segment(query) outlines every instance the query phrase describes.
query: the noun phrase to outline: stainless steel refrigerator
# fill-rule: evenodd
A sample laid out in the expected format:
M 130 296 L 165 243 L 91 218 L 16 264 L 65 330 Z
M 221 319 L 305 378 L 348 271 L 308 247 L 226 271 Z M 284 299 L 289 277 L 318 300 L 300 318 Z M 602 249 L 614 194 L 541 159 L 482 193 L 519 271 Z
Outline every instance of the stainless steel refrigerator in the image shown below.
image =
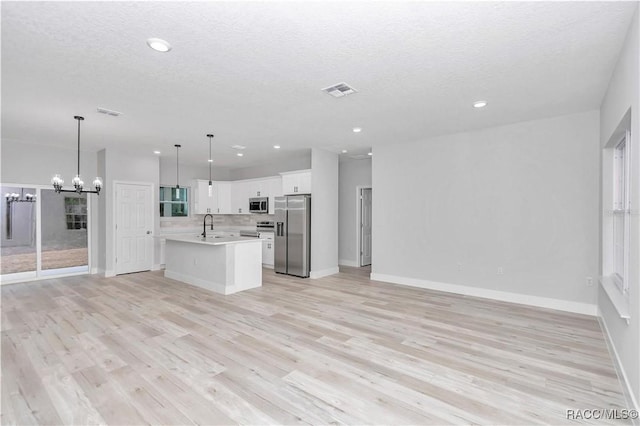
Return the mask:
M 311 195 L 289 195 L 291 196 L 275 197 L 275 272 L 302 277 L 309 277 L 310 263 L 311 209 Z

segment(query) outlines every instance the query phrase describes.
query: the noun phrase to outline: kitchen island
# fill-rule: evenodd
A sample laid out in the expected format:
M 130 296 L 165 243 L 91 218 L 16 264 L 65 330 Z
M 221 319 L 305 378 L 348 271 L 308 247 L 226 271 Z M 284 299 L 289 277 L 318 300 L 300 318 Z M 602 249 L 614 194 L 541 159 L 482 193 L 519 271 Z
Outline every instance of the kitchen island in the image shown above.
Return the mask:
M 205 238 L 191 234 L 170 236 L 166 237 L 165 266 L 165 277 L 180 281 L 197 286 L 218 293 L 226 295 L 262 286 L 262 242 L 260 238 L 241 237 L 209 236 Z

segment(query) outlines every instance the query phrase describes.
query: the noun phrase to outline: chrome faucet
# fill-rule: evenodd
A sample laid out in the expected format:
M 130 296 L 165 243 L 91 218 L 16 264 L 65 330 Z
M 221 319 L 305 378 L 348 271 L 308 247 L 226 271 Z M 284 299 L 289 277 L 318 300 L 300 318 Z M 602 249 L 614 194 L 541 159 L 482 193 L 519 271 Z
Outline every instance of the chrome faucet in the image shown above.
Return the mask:
M 210 228 L 213 232 L 213 215 L 211 214 L 207 214 L 204 216 L 203 223 L 203 233 L 200 235 L 204 238 L 206 238 L 206 219 L 207 217 L 211 217 L 211 225 L 210 223 L 211 228 Z

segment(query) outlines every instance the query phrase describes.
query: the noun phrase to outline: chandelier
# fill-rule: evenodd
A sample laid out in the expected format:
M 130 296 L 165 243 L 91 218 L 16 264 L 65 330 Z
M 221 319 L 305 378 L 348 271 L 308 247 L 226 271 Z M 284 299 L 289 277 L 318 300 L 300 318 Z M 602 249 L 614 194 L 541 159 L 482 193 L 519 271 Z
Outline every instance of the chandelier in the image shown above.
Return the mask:
M 84 120 L 84 117 L 78 116 L 73 116 L 78 122 L 77 165 L 77 173 L 72 182 L 74 189 L 63 189 L 64 181 L 60 174 L 55 174 L 51 180 L 53 186 L 56 193 L 68 192 L 83 193 L 94 193 L 99 195 L 101 188 L 102 190 L 103 183 L 100 177 L 96 177 L 93 182 L 94 190 L 84 190 L 84 183 L 80 176 L 80 122 Z

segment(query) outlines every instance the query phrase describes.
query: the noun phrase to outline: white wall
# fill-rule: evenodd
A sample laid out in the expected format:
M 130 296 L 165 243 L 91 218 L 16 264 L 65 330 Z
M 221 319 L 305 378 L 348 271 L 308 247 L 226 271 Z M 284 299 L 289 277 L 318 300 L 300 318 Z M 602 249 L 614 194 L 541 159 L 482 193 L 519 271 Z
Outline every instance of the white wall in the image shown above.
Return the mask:
M 446 136 L 409 144 L 374 147 L 372 168 L 373 200 L 373 254 L 372 278 L 595 314 L 595 286 L 586 287 L 586 277 L 598 277 L 598 173 L 599 143 L 598 112 L 594 111 Z
M 312 279 L 333 274 L 338 272 L 338 155 L 324 150 L 313 148 L 311 162 L 312 177 L 311 188 L 312 194 L 311 205 L 312 209 L 311 222 L 311 268 L 310 275 Z
M 259 165 L 233 169 L 229 171 L 230 178 L 227 180 L 239 180 L 264 177 L 275 176 L 282 172 L 311 169 L 311 157 L 310 153 L 302 153 L 295 155 L 290 155 L 278 160 Z
M 631 319 L 630 324 L 620 318 L 608 297 L 601 288 L 598 294 L 598 305 L 602 321 L 611 343 L 615 349 L 614 357 L 628 385 L 629 399 L 633 399 L 637 409 L 640 404 L 640 263 L 640 218 L 637 207 L 640 202 L 640 138 L 638 137 L 640 129 L 640 86 L 639 82 L 640 68 L 640 52 L 639 13 L 637 9 L 600 110 L 600 143 L 603 148 L 627 111 L 631 108 L 631 132 L 632 174 L 630 195 L 632 208 L 631 223 L 630 264 L 629 272 L 630 284 L 629 307 Z M 605 211 L 610 208 L 611 190 L 608 177 L 611 173 L 612 164 L 608 160 L 607 156 L 603 154 L 602 161 L 603 184 L 602 191 L 602 206 L 603 242 L 600 249 L 606 250 L 607 223 Z
M 357 239 L 357 229 L 359 225 L 359 220 L 357 216 L 357 208 L 358 204 L 357 195 L 357 187 L 371 187 L 371 159 L 365 159 L 363 160 L 344 160 L 339 163 L 339 262 L 341 265 L 354 266 L 359 266 L 359 257 Z
M 195 179 L 201 179 L 208 180 L 209 176 L 209 170 L 208 165 L 200 166 L 196 166 L 184 164 L 180 164 L 179 177 L 179 183 L 181 187 L 187 187 L 191 186 L 191 181 Z M 159 157 L 159 170 L 160 176 L 159 181 L 161 185 L 166 186 L 166 185 L 173 186 L 176 184 L 176 162 L 175 157 Z M 227 168 L 217 167 L 214 165 L 212 168 L 212 176 L 213 180 L 225 181 L 230 180 L 230 173 Z

